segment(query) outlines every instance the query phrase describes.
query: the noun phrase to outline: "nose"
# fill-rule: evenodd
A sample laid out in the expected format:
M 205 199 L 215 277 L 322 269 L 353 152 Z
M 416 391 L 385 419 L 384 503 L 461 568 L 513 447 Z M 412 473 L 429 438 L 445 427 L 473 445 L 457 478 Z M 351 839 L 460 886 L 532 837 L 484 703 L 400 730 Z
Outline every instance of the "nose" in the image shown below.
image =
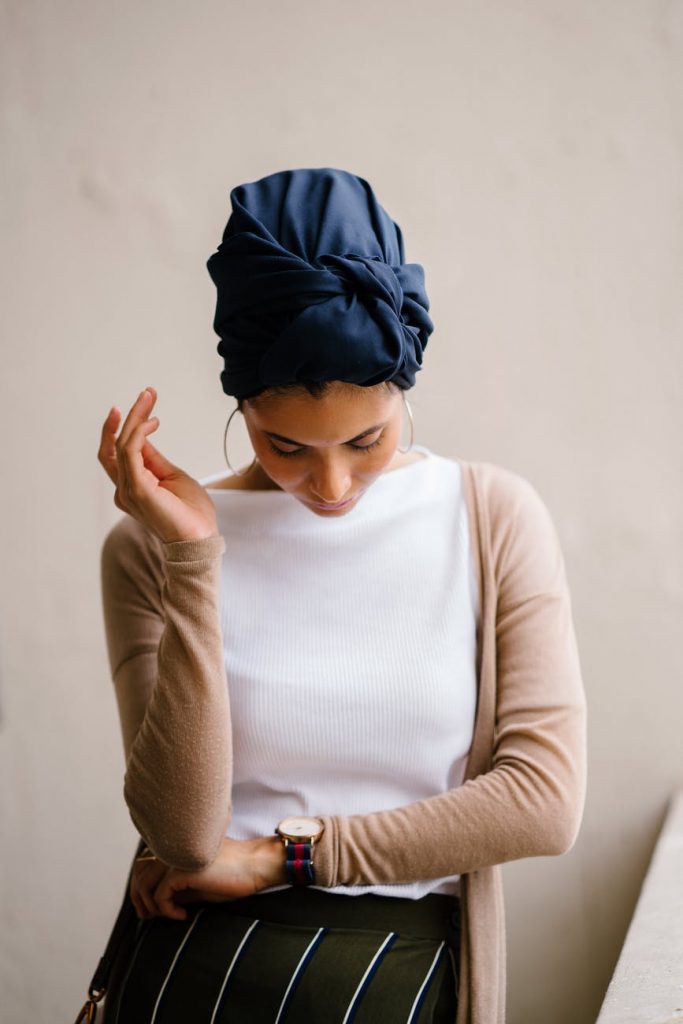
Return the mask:
M 328 459 L 321 462 L 311 473 L 310 484 L 311 492 L 315 500 L 328 504 L 338 504 L 350 496 L 352 485 L 352 475 L 348 467 L 343 459 Z

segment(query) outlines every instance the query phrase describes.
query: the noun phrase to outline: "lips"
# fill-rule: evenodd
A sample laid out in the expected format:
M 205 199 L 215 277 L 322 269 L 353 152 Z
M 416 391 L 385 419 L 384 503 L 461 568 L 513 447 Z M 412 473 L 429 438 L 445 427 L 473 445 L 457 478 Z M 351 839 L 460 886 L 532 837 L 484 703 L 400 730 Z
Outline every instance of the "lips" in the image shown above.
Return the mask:
M 355 495 L 341 503 L 334 505 L 325 504 L 313 502 L 314 506 L 319 509 L 324 510 L 336 510 L 344 507 L 349 504 L 354 500 L 356 496 Z

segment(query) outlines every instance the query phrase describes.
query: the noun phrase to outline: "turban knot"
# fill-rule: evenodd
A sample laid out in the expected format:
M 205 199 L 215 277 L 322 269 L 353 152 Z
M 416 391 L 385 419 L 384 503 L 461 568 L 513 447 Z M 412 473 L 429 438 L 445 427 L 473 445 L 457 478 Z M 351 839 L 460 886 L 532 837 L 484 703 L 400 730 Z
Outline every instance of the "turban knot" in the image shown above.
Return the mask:
M 405 262 L 401 229 L 380 206 L 369 184 L 362 178 L 334 168 L 286 170 L 234 188 L 230 194 L 232 211 L 219 246 L 206 265 L 218 292 L 213 327 L 220 339 L 217 349 L 225 364 L 220 377 L 225 394 L 247 398 L 270 386 L 306 380 L 342 380 L 368 386 L 390 379 L 412 388 L 432 327 L 422 265 Z

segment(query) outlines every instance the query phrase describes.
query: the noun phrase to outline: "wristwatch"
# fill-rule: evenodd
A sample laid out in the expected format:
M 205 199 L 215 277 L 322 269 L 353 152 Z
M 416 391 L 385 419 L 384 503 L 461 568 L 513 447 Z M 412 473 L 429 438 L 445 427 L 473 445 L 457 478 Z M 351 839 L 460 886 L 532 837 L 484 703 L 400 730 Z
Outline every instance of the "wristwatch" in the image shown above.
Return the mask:
M 313 851 L 314 845 L 320 838 L 324 829 L 324 823 L 319 819 L 314 817 L 300 816 L 289 816 L 279 822 L 274 831 L 283 840 L 286 853 L 286 868 L 288 881 L 293 885 L 309 885 L 315 883 L 315 872 L 313 862 Z

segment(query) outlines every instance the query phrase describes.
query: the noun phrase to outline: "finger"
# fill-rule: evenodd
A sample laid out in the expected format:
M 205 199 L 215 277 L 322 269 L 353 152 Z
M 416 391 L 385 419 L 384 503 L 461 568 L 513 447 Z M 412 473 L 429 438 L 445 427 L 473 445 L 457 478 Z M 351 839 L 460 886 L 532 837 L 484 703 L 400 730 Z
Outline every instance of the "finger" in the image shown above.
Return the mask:
M 156 392 L 153 388 L 149 387 L 141 392 L 131 407 L 121 429 L 117 442 L 117 450 L 120 454 L 122 448 L 126 445 L 133 431 L 138 424 L 146 419 L 156 400 Z
M 142 919 L 149 919 L 155 917 L 160 916 L 155 904 L 148 899 L 150 898 L 142 898 L 141 896 L 143 909 Z
M 169 872 L 160 882 L 154 891 L 154 900 L 161 914 L 179 920 L 186 920 L 188 911 L 175 903 L 173 897 L 177 891 L 184 890 L 189 886 L 185 876 Z
M 117 484 L 116 430 L 120 419 L 120 411 L 115 406 L 110 409 L 102 427 L 100 444 L 97 455 L 98 459 L 113 482 Z
M 178 473 L 178 468 L 172 463 L 149 441 L 149 437 L 146 437 L 141 449 L 145 467 L 150 469 L 159 480 L 163 480 L 175 473 Z
M 151 404 L 152 396 L 156 400 L 156 393 L 151 396 L 151 389 L 147 388 L 140 393 L 130 409 L 118 436 L 115 441 L 115 448 L 117 460 L 117 486 L 124 508 L 129 501 L 130 484 L 128 478 L 128 468 L 123 458 L 125 446 L 128 442 L 133 431 L 138 424 L 146 420 Z
M 147 915 L 146 909 L 139 899 L 137 889 L 137 885 L 134 879 L 131 879 L 131 883 L 129 893 L 132 902 L 137 915 L 140 919 L 145 919 Z
M 148 917 L 148 912 L 140 893 L 140 870 L 136 867 L 130 883 L 129 894 L 139 917 L 144 919 Z
M 138 878 L 138 894 L 146 912 L 150 916 L 159 916 L 159 910 L 153 896 L 153 891 L 157 886 L 160 878 L 166 869 L 158 863 L 150 862 L 141 872 Z
M 131 434 L 127 443 L 119 454 L 119 465 L 123 470 L 123 487 L 125 500 L 137 500 L 149 490 L 149 479 L 145 487 L 145 481 L 147 477 L 152 478 L 155 486 L 159 480 L 150 468 L 146 467 L 142 452 L 146 436 L 158 428 L 159 422 L 157 416 L 138 424 Z
M 144 911 L 144 915 L 148 917 L 158 916 L 158 909 L 151 895 L 151 887 L 146 883 L 140 882 L 138 886 L 138 897 Z

